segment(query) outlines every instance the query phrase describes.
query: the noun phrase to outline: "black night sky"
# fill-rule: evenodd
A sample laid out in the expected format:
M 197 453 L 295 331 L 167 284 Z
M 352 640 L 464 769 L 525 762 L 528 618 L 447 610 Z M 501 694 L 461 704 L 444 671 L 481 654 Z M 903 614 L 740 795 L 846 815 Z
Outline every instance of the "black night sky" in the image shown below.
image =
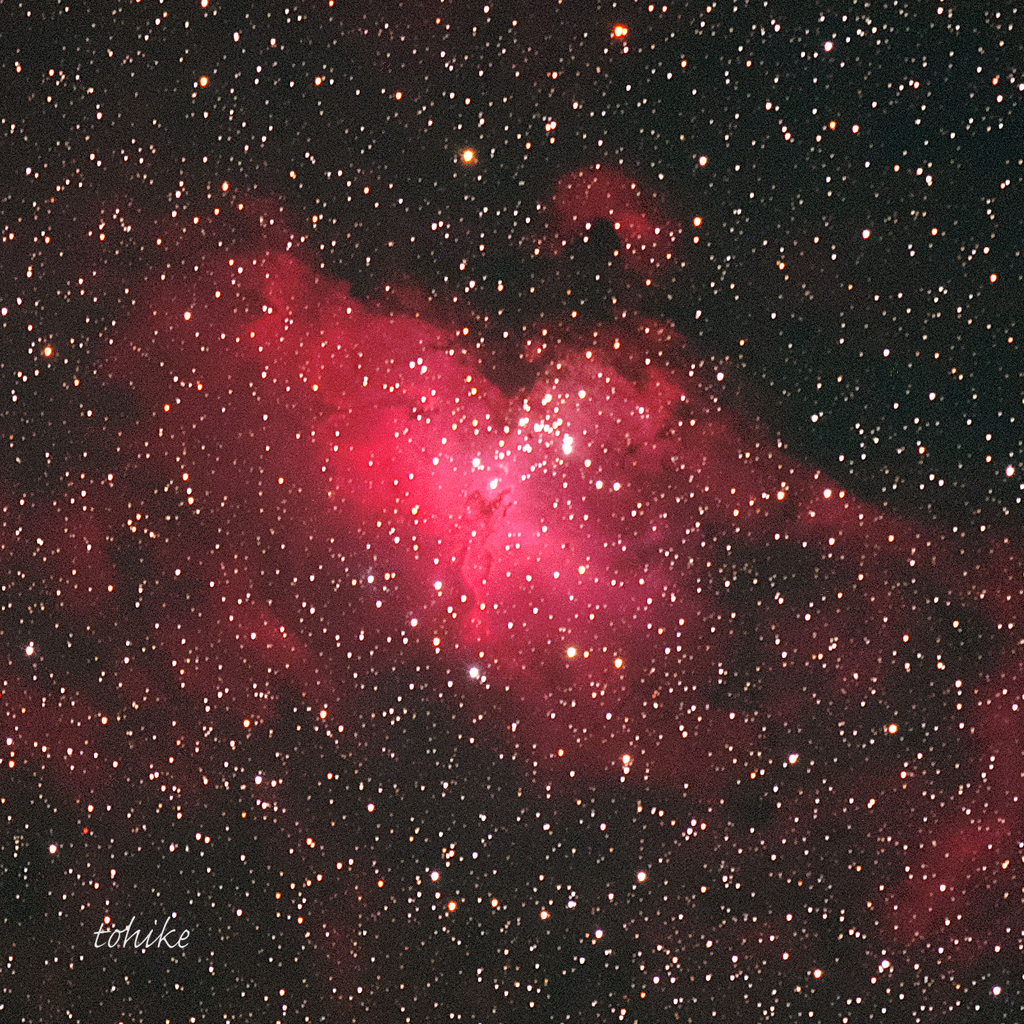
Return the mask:
M 1024 73 L 1018 8 L 978 3 L 640 3 L 603 0 L 320 0 L 289 5 L 150 0 L 112 5 L 20 2 L 0 6 L 0 420 L 0 1020 L 26 1022 L 363 1022 L 375 1024 L 1019 1021 L 1024 1002 L 1024 322 Z

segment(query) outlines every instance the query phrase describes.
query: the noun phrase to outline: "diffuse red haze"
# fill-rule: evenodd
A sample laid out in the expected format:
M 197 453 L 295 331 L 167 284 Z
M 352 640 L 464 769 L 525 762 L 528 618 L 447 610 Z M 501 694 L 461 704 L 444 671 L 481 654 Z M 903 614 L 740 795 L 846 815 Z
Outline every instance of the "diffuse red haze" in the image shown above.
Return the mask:
M 1020 723 L 1021 558 L 1003 537 L 970 544 L 957 534 L 896 518 L 858 500 L 819 470 L 803 465 L 723 402 L 723 372 L 688 358 L 685 340 L 664 324 L 631 316 L 549 347 L 534 386 L 509 399 L 487 380 L 457 331 L 354 300 L 346 286 L 309 270 L 283 235 L 279 242 L 207 242 L 198 273 L 192 260 L 138 286 L 135 312 L 114 330 L 99 364 L 101 388 L 134 403 L 134 417 L 104 435 L 106 473 L 70 485 L 60 509 L 15 527 L 7 543 L 28 572 L 40 572 L 34 545 L 52 553 L 40 589 L 70 619 L 102 623 L 125 653 L 117 686 L 135 702 L 183 701 L 219 720 L 272 720 L 278 700 L 296 701 L 354 738 L 363 683 L 376 670 L 415 669 L 454 683 L 483 740 L 555 783 L 640 781 L 721 807 L 739 791 L 763 791 L 765 773 L 811 772 L 805 747 L 780 745 L 804 728 L 835 754 L 821 806 L 800 811 L 872 832 L 883 818 L 904 880 L 872 889 L 863 912 L 888 949 L 944 944 L 965 954 L 967 933 L 987 942 L 1015 914 L 1001 894 L 1018 875 L 1024 740 Z M 565 235 L 596 218 L 610 218 L 635 261 L 667 260 L 669 232 L 621 173 L 585 171 L 560 181 L 553 203 Z M 4 694 L 14 758 L 40 758 L 36 744 L 65 745 L 41 712 L 44 699 L 20 668 Z M 948 762 L 971 765 L 973 788 L 961 796 L 951 778 L 919 774 L 914 758 L 929 743 L 946 745 Z M 65 779 L 114 778 L 118 751 L 94 728 L 103 757 Z M 780 801 L 763 828 L 776 842 L 799 832 Z M 953 619 L 968 618 L 988 646 L 960 654 Z M 926 693 L 946 712 L 925 728 L 914 705 Z M 972 905 L 960 908 L 952 880 L 971 876 Z M 858 729 L 870 734 L 871 746 L 848 740 Z M 921 831 L 921 803 L 934 807 Z M 129 574 L 124 546 L 138 553 Z

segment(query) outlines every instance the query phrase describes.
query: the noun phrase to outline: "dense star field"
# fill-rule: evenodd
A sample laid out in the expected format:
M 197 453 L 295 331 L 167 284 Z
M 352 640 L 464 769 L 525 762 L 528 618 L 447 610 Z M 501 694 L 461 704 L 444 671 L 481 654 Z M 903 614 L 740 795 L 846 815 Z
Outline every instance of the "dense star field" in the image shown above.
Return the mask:
M 1024 1010 L 1024 398 L 1021 378 L 1024 78 L 1018 8 L 978 4 L 708 2 L 320 0 L 295 4 L 85 3 L 0 6 L 4 103 L 0 112 L 0 642 L 0 1020 L 13 1021 L 466 1022 L 1016 1022 Z

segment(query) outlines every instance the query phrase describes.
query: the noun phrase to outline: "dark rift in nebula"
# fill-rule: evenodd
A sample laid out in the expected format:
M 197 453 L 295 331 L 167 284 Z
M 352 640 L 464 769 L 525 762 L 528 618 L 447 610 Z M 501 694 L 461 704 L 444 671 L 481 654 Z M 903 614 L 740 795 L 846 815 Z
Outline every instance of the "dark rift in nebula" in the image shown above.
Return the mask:
M 807 814 L 862 835 L 888 821 L 886 850 L 864 848 L 863 857 L 883 857 L 889 881 L 861 894 L 889 949 L 914 947 L 944 930 L 962 958 L 981 954 L 958 935 L 996 936 L 1018 911 L 981 882 L 1018 856 L 1024 741 L 1016 706 L 1020 698 L 1021 553 L 1006 539 L 980 538 L 897 517 L 860 500 L 820 469 L 801 463 L 728 400 L 727 367 L 688 354 L 687 341 L 671 325 L 620 309 L 601 323 L 523 332 L 536 380 L 510 397 L 484 374 L 468 328 L 381 307 L 307 265 L 294 235 L 260 230 L 269 208 L 252 199 L 208 224 L 189 260 L 132 285 L 135 309 L 113 328 L 76 398 L 98 410 L 87 422 L 96 450 L 81 473 L 30 511 L 6 490 L 7 555 L 49 610 L 10 661 L 5 692 L 10 758 L 38 763 L 71 794 L 106 788 L 156 762 L 187 792 L 201 788 L 202 754 L 172 743 L 171 717 L 189 714 L 225 736 L 274 724 L 293 703 L 344 749 L 378 734 L 370 687 L 456 695 L 465 734 L 531 778 L 568 792 L 602 779 L 699 800 L 724 823 L 751 814 L 781 852 L 788 836 L 781 814 L 817 755 L 799 736 L 831 735 L 830 791 Z M 599 223 L 610 225 L 628 272 L 656 281 L 674 265 L 683 229 L 622 172 L 589 168 L 561 177 L 550 200 L 555 233 L 539 242 L 554 254 Z M 49 646 L 42 625 L 52 619 L 93 638 L 97 658 L 73 663 Z M 973 766 L 973 797 L 951 791 L 944 774 L 919 772 L 913 751 L 925 743 L 942 750 L 929 761 Z M 102 724 L 128 706 L 146 711 L 154 737 L 127 749 Z M 49 713 L 55 695 L 32 666 L 79 694 L 84 733 Z M 775 804 L 751 798 L 770 758 L 789 764 L 794 782 Z M 949 708 L 926 737 L 913 709 L 924 696 Z M 86 742 L 99 756 L 64 770 L 59 751 Z M 950 904 L 965 878 L 977 879 L 977 899 Z M 915 812 L 923 802 L 931 806 L 923 845 Z

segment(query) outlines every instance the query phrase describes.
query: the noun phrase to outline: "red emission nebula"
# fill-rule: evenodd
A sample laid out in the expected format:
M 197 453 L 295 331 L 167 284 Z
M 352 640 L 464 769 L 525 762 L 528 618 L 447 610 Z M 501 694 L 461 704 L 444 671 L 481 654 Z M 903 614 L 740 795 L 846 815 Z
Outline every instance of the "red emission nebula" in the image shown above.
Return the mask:
M 537 372 L 532 386 L 509 396 L 484 375 L 469 327 L 431 319 L 430 307 L 356 301 L 345 284 L 313 271 L 276 207 L 250 198 L 203 222 L 206 234 L 164 272 L 131 284 L 134 310 L 110 331 L 92 378 L 77 383 L 96 454 L 30 514 L 7 489 L 5 557 L 30 576 L 62 625 L 118 646 L 118 662 L 86 686 L 87 669 L 65 668 L 64 684 L 81 694 L 73 714 L 53 714 L 46 635 L 25 636 L 27 657 L 12 657 L 3 702 L 11 763 L 41 764 L 69 799 L 144 773 L 159 755 L 182 792 L 201 790 L 201 754 L 172 746 L 171 706 L 228 732 L 270 726 L 294 703 L 342 749 L 372 742 L 371 687 L 397 676 L 459 705 L 460 734 L 555 793 L 598 785 L 699 801 L 707 828 L 748 834 L 764 860 L 787 857 L 808 827 L 833 836 L 834 872 L 875 951 L 963 964 L 991 954 L 1019 918 L 1022 750 L 1022 554 L 1011 538 L 906 520 L 856 498 L 823 471 L 802 463 L 731 401 L 730 365 L 688 356 L 686 339 L 668 325 L 617 309 L 618 321 L 527 330 L 524 352 Z M 624 176 L 590 169 L 563 178 L 553 193 L 551 253 L 599 217 L 613 223 L 631 269 L 654 278 L 674 263 L 673 242 L 684 233 Z M 167 731 L 137 748 L 120 746 L 103 716 L 129 704 L 147 707 Z M 50 759 L 66 747 L 88 756 Z

